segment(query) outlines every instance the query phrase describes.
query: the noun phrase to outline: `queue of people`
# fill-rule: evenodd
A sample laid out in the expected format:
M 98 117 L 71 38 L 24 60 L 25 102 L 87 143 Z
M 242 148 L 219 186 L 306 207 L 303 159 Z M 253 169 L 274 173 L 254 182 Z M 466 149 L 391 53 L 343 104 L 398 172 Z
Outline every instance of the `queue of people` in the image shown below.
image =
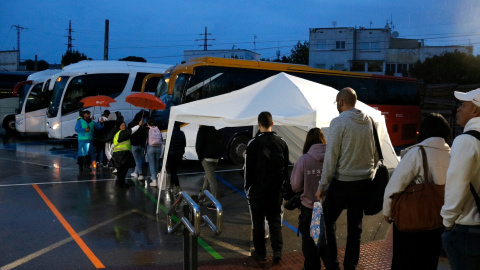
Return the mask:
M 272 131 L 274 122 L 270 113 L 265 111 L 258 115 L 258 134 L 249 141 L 245 154 L 244 186 L 251 217 L 254 249 L 251 253 L 252 258 L 258 261 L 266 261 L 265 219 L 268 223 L 274 264 L 282 260 L 283 239 L 281 222 L 283 211 L 282 203 L 285 198 L 282 187 L 289 182 L 293 191 L 301 193 L 300 200 L 299 230 L 302 234 L 302 249 L 305 260 L 304 269 L 320 269 L 322 261 L 326 270 L 341 269 L 337 254 L 336 222 L 343 210 L 347 209 L 347 240 L 342 269 L 356 269 L 360 256 L 360 247 L 364 209 L 379 158 L 373 134 L 376 130 L 372 118 L 356 107 L 357 97 L 355 90 L 349 87 L 339 90 L 335 102 L 339 115 L 331 121 L 327 137 L 319 127 L 308 130 L 303 149 L 303 154 L 294 166 L 290 177 L 288 172 L 289 152 L 286 142 Z M 382 211 L 386 222 L 393 224 L 393 256 L 391 269 L 437 269 L 442 244 L 446 252 L 452 269 L 480 269 L 480 200 L 478 196 L 480 185 L 480 88 L 466 93 L 455 92 L 455 97 L 463 103 L 457 110 L 457 124 L 464 128 L 465 133 L 455 138 L 451 147 L 446 143 L 452 131 L 447 121 L 439 114 L 431 114 L 423 119 L 419 132 L 419 143 L 406 149 L 385 190 Z M 162 136 L 152 119 L 148 119 L 145 127 L 142 119 L 135 118 L 127 129 L 124 122 L 118 123 L 118 130 L 113 139 L 113 163 L 117 169 L 118 185 L 122 186 L 128 168 L 135 168 L 132 176 L 139 180 L 143 177 L 141 148 L 145 145 L 151 173 L 151 187 L 156 185 L 156 177 L 163 154 Z M 400 193 L 411 185 L 424 183 L 426 179 L 432 179 L 434 185 L 445 185 L 443 208 L 438 214 L 443 220 L 443 226 L 431 230 L 410 232 L 400 230 L 392 216 L 392 195 Z M 218 191 L 215 170 L 225 148 L 218 131 L 212 126 L 199 126 L 195 149 L 205 171 L 203 190 L 209 190 L 217 199 Z M 185 135 L 177 122 L 173 131 L 167 166 L 171 174 L 171 189 L 176 193 L 181 191 L 177 173 L 186 145 Z M 88 133 L 92 130 L 101 130 L 107 121 L 103 118 L 97 123 L 91 122 L 89 113 L 85 112 L 77 124 L 76 130 L 79 134 L 79 169 L 83 170 L 92 152 L 89 148 L 92 138 Z M 322 202 L 326 240 L 316 244 L 309 233 L 313 204 L 317 201 Z

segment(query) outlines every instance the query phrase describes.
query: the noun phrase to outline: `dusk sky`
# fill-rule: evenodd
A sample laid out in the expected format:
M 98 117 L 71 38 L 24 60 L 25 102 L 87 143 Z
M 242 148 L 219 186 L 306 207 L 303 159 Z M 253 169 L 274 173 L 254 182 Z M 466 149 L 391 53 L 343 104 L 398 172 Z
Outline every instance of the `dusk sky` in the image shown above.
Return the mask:
M 134 1 L 88 0 L 78 1 L 0 0 L 0 51 L 17 49 L 17 30 L 11 25 L 18 25 L 25 28 L 21 33 L 21 60 L 38 58 L 52 64 L 59 63 L 67 48 L 68 23 L 71 19 L 73 32 L 73 48 L 95 60 L 103 60 L 105 19 L 110 22 L 109 61 L 129 56 L 139 56 L 151 63 L 177 64 L 183 60 L 183 50 L 203 50 L 203 30 L 207 26 L 210 40 L 208 49 L 216 50 L 236 48 L 254 50 L 264 58 L 275 59 L 277 49 L 283 55 L 288 55 L 297 41 L 308 41 L 310 28 L 333 28 L 332 22 L 336 20 L 336 27 L 348 27 L 383 28 L 392 18 L 394 29 L 401 38 L 424 39 L 426 45 L 474 45 L 474 55 L 480 54 L 480 0 L 404 0 L 400 1 L 382 0 L 349 0 L 327 1 L 312 0 L 278 1 L 265 0 L 223 1 L 206 0 L 202 1 L 185 0 L 181 1 L 139 0 Z

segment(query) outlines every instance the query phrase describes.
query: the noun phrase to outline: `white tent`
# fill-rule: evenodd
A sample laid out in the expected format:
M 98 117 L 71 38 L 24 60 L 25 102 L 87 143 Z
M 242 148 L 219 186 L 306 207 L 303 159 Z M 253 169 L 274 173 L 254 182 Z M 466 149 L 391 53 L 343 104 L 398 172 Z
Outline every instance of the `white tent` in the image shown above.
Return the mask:
M 328 127 L 332 119 L 338 116 L 338 112 L 334 103 L 338 91 L 330 87 L 283 73 L 281 73 L 239 90 L 229 93 L 181 105 L 172 107 L 170 113 L 168 130 L 173 130 L 174 122 L 178 121 L 193 124 L 211 125 L 217 128 L 240 126 L 258 126 L 257 116 L 262 111 L 268 111 L 272 114 L 274 125 L 289 146 L 290 152 L 294 153 L 291 157 L 291 161 L 296 161 L 300 155 L 306 133 L 310 128 L 319 127 L 323 130 L 328 140 Z M 379 123 L 378 128 L 379 137 L 386 166 L 394 169 L 398 163 L 398 159 L 394 151 L 386 129 L 385 120 L 380 111 L 358 101 L 356 107 L 372 117 L 374 121 Z M 159 188 L 162 187 L 165 176 L 165 166 L 168 159 L 164 158 Z M 165 152 L 168 153 L 172 133 L 168 131 Z

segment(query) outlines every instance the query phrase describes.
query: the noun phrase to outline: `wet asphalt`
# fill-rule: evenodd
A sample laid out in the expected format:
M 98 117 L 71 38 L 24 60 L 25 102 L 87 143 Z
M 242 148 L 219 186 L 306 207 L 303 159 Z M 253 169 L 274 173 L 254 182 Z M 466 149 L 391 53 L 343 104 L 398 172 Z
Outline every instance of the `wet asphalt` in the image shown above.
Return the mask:
M 173 195 L 162 190 L 158 215 L 156 211 L 159 189 L 154 187 L 144 188 L 143 181 L 132 181 L 135 185 L 127 189 L 115 187 L 114 181 L 115 177 L 108 168 L 99 168 L 90 172 L 79 173 L 76 163 L 77 149 L 65 141 L 51 140 L 43 136 L 20 136 L 16 134 L 5 134 L 2 129 L 0 137 L 0 269 L 80 269 L 150 267 L 176 265 L 184 263 L 182 231 L 171 235 L 167 231 L 167 211 L 174 201 Z M 217 169 L 217 178 L 219 182 L 219 201 L 222 205 L 224 217 L 222 233 L 217 237 L 207 226 L 202 226 L 198 241 L 198 260 L 202 262 L 226 259 L 239 259 L 247 257 L 251 248 L 251 233 L 250 216 L 243 188 L 243 179 L 239 166 L 222 160 Z M 203 182 L 203 171 L 199 161 L 184 161 L 179 176 L 182 189 L 195 199 Z M 301 251 L 301 238 L 296 235 L 298 211 L 286 211 L 284 215 L 284 252 Z M 381 215 L 364 218 L 362 243 L 385 239 L 389 230 Z M 338 247 L 345 246 L 346 218 L 344 212 L 337 223 Z M 207 214 L 215 223 L 216 211 L 209 210 L 202 206 L 200 210 L 201 215 Z M 182 212 L 175 212 L 174 218 L 182 218 Z M 272 252 L 267 241 L 267 252 Z

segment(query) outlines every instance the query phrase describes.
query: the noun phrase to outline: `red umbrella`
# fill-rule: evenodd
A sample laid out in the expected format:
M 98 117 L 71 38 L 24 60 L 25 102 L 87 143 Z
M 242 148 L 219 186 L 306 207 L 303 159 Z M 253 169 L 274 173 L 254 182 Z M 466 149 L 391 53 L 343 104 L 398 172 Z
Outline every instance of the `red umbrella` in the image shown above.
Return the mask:
M 110 107 L 110 105 L 108 104 L 116 102 L 114 99 L 108 96 L 103 95 L 99 95 L 97 96 L 92 96 L 86 97 L 80 100 L 84 105 L 82 106 L 85 107 L 97 106 L 106 107 Z
M 163 110 L 167 107 L 166 106 L 163 101 L 159 98 L 151 94 L 145 93 L 134 93 L 126 97 L 126 102 L 131 104 L 134 106 L 151 110 Z

